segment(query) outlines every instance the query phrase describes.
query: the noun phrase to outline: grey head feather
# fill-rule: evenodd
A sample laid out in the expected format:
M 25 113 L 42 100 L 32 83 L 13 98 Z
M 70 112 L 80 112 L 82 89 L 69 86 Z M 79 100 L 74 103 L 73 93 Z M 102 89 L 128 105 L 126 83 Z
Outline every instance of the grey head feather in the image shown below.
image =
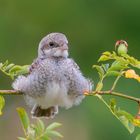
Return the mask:
M 61 33 L 51 33 L 49 34 L 42 39 L 39 44 L 38 53 L 38 58 L 40 58 L 45 57 L 44 48 L 42 48 L 46 46 L 44 45 L 48 45 L 50 42 L 54 42 L 59 44 L 64 43 L 68 44 L 68 41 L 65 35 Z

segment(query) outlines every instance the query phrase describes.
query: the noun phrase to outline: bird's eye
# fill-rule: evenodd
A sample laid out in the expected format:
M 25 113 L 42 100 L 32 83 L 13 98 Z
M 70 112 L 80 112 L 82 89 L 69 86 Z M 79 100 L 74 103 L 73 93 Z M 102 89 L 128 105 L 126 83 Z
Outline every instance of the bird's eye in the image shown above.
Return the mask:
M 53 47 L 55 45 L 52 41 L 51 43 L 50 41 L 49 46 Z

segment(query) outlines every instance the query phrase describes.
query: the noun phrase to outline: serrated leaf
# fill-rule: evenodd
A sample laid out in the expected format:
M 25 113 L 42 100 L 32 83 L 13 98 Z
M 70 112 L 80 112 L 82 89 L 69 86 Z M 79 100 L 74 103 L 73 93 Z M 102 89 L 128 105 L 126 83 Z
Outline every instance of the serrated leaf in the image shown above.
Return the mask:
M 61 126 L 62 124 L 55 122 L 51 124 L 45 129 L 48 131 L 55 129 Z
M 28 129 L 30 125 L 30 121 L 26 112 L 24 108 L 19 108 L 21 107 L 17 108 L 17 111 L 21 121 L 23 128 L 23 129 L 25 133 Z
M 2 115 L 2 110 L 5 104 L 5 102 L 4 97 L 0 95 L 0 115 Z
M 59 132 L 55 131 L 47 131 L 46 134 L 50 137 L 58 137 L 63 138 L 63 137 Z
M 140 140 L 140 134 L 138 134 L 136 138 L 136 140 Z

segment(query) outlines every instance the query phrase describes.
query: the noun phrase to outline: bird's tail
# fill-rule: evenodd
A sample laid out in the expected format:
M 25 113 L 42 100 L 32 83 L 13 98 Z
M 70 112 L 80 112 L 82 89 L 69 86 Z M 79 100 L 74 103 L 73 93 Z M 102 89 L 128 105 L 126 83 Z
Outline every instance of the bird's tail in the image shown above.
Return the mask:
M 58 106 L 53 106 L 46 109 L 42 109 L 39 105 L 35 105 L 32 110 L 31 113 L 33 118 L 43 117 L 48 119 L 51 118 L 51 119 L 54 118 L 55 115 L 58 114 Z

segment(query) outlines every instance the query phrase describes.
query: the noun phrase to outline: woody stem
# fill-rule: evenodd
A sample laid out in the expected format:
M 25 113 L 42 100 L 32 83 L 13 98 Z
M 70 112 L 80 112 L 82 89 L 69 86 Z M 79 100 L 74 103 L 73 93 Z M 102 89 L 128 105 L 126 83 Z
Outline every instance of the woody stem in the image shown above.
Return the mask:
M 22 95 L 24 94 L 16 90 L 0 90 L 0 94 L 3 95 Z
M 116 96 L 127 99 L 134 101 L 138 103 L 140 103 L 140 98 L 138 98 L 131 96 L 127 95 L 117 92 L 109 90 L 107 91 L 94 91 L 91 93 L 90 93 L 86 95 L 92 96 L 96 94 L 103 95 L 111 95 Z

